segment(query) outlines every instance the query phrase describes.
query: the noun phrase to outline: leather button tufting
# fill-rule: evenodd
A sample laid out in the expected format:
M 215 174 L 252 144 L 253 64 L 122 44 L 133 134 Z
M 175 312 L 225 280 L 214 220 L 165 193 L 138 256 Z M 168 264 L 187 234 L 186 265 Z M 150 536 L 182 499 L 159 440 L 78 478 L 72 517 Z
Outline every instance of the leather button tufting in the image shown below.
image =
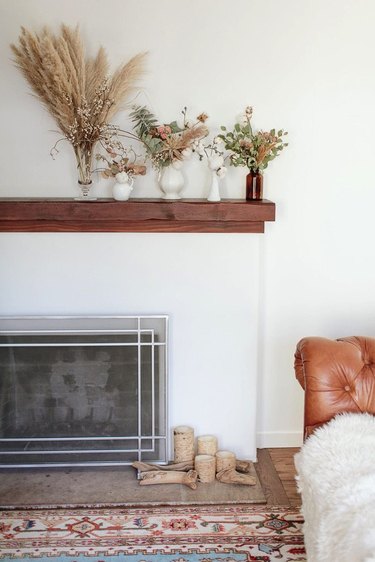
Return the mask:
M 335 340 L 319 337 L 310 337 L 304 338 L 298 342 L 295 354 L 295 368 L 297 378 L 305 392 L 304 433 L 305 438 L 330 418 L 340 412 L 368 412 L 375 415 L 375 337 L 355 336 Z

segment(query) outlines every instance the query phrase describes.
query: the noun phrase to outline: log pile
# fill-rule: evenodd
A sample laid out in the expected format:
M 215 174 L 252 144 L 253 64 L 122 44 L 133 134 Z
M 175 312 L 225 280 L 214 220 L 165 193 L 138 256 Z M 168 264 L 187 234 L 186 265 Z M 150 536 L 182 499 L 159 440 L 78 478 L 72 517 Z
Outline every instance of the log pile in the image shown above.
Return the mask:
M 138 461 L 131 464 L 137 471 L 140 485 L 168 484 L 183 484 L 194 490 L 197 488 L 197 482 L 206 483 L 212 482 L 216 479 L 223 484 L 256 485 L 256 479 L 250 473 L 252 462 L 237 459 L 234 453 L 230 451 L 218 451 L 217 438 L 212 435 L 205 435 L 197 438 L 197 454 L 195 454 L 195 441 L 193 428 L 186 426 L 179 426 L 174 429 L 174 461 L 167 465 L 160 465 Z

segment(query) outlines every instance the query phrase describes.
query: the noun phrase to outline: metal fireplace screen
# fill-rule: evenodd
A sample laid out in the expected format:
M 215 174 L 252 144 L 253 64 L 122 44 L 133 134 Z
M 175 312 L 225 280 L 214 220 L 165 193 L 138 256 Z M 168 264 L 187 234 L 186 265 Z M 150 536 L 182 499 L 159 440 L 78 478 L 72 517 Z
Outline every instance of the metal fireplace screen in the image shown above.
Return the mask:
M 125 465 L 137 460 L 166 463 L 168 450 L 167 411 L 167 316 L 109 317 L 4 318 L 0 318 L 0 467 L 45 466 Z

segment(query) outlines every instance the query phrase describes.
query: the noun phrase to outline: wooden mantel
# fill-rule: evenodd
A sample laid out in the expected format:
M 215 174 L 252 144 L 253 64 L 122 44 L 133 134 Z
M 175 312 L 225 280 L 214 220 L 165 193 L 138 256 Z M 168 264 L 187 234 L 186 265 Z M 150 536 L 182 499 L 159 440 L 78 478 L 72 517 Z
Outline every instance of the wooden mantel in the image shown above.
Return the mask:
M 158 199 L 133 199 L 123 202 L 106 199 L 84 202 L 67 199 L 49 198 L 0 198 L 0 231 L 5 232 L 163 232 L 167 233 L 186 232 L 263 233 L 265 221 L 275 221 L 275 203 L 265 200 L 248 202 L 242 199 L 226 199 L 216 203 L 212 203 L 202 199 L 184 199 L 177 201 L 170 201 Z

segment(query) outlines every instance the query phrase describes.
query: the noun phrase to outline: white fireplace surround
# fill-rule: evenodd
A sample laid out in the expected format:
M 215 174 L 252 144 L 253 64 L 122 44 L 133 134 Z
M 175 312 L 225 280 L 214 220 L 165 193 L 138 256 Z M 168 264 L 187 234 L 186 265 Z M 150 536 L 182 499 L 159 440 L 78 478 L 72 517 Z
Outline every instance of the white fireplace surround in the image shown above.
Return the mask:
M 256 459 L 256 407 L 258 320 L 259 242 L 262 235 L 174 234 L 59 234 L 19 234 L 2 234 L 2 258 L 14 266 L 2 279 L 3 294 L 7 294 L 7 302 L 3 304 L 4 315 L 81 316 L 144 315 L 164 313 L 169 316 L 170 346 L 169 374 L 170 378 L 169 409 L 170 426 L 192 425 L 197 435 L 211 433 L 217 435 L 220 448 L 232 450 L 240 457 Z M 19 261 L 12 258 L 16 255 L 23 257 Z

